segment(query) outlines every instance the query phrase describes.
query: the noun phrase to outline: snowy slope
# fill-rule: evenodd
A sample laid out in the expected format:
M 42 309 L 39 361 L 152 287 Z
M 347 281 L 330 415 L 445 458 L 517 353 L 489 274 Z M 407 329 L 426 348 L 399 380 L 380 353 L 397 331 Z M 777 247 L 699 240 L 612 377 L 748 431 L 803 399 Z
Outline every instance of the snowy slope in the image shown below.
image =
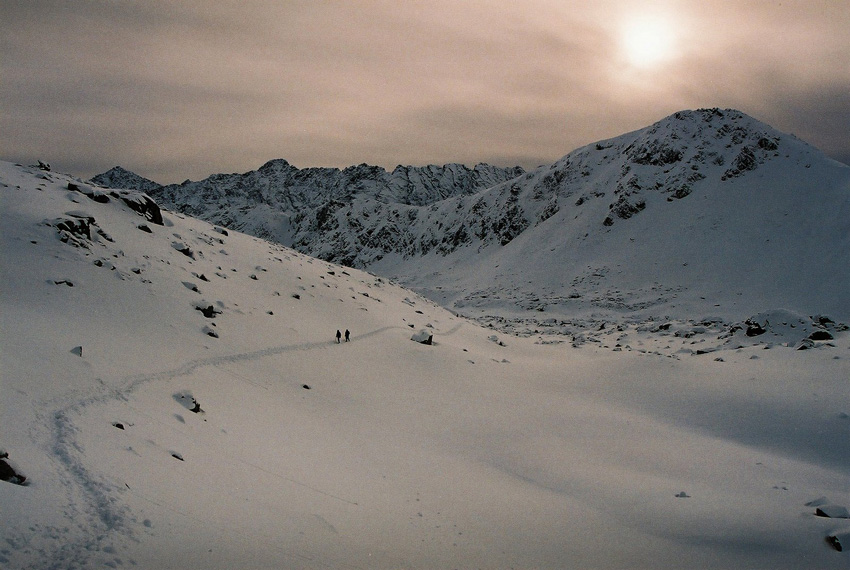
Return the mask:
M 671 358 L 625 351 L 615 352 L 544 338 L 498 336 L 372 274 L 332 265 L 270 243 L 167 211 L 159 212 L 141 193 L 104 191 L 56 174 L 0 162 L 0 275 L 1 449 L 26 486 L 0 480 L 0 563 L 9 568 L 390 568 L 481 567 L 500 568 L 847 567 L 850 519 L 839 518 L 850 504 L 850 395 L 847 388 L 850 341 L 845 330 L 805 351 L 763 342 L 724 352 Z M 431 347 L 409 340 L 423 328 L 434 336 Z M 333 333 L 349 328 L 353 341 L 336 345 Z M 656 337 L 634 333 L 634 345 Z
M 457 185 L 452 169 L 433 167 L 392 173 L 363 165 L 342 171 L 314 169 L 300 171 L 279 160 L 247 175 L 219 175 L 204 181 L 155 191 L 168 203 L 209 220 L 278 241 L 313 256 L 391 276 L 450 309 L 518 331 L 551 330 L 574 332 L 598 328 L 603 322 L 720 319 L 723 329 L 759 313 L 783 308 L 808 317 L 823 315 L 839 322 L 850 319 L 850 168 L 831 160 L 807 144 L 735 110 L 703 109 L 676 113 L 644 129 L 580 148 L 553 164 L 497 184 L 497 176 L 479 176 L 478 183 Z
M 808 316 L 823 314 L 835 320 L 850 320 L 850 168 L 827 158 L 808 145 L 740 113 L 713 109 L 678 113 L 647 128 L 578 149 L 556 163 L 472 197 L 473 205 L 445 205 L 446 228 L 463 235 L 462 245 L 448 255 L 432 254 L 421 259 L 390 256 L 368 267 L 379 273 L 394 276 L 428 296 L 467 315 L 502 317 L 525 322 L 525 330 L 585 319 L 593 328 L 606 321 L 720 318 L 729 323 L 758 313 L 783 308 Z M 496 228 L 501 221 L 503 232 L 496 241 L 479 228 Z

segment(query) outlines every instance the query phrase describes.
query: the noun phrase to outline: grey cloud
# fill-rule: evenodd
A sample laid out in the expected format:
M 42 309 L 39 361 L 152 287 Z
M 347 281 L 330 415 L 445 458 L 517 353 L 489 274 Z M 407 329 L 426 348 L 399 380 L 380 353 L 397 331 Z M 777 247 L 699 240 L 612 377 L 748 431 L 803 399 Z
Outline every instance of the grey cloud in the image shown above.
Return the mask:
M 208 1 L 12 0 L 0 6 L 0 49 L 4 55 L 0 93 L 0 157 L 24 161 L 39 157 L 83 176 L 120 164 L 163 183 L 202 177 L 217 171 L 246 171 L 279 156 L 301 166 L 343 166 L 363 162 L 385 165 L 457 161 L 536 166 L 556 159 L 577 147 L 641 127 L 679 109 L 709 106 L 737 107 L 783 130 L 790 130 L 838 158 L 850 155 L 847 131 L 850 72 L 846 26 L 850 8 L 831 2 L 805 3 L 736 2 L 716 0 L 698 4 L 668 0 L 689 34 L 680 58 L 659 69 L 636 73 L 618 60 L 616 22 L 636 4 L 609 0 L 578 7 L 551 0 L 513 3 L 485 0 L 398 3 L 390 1 Z

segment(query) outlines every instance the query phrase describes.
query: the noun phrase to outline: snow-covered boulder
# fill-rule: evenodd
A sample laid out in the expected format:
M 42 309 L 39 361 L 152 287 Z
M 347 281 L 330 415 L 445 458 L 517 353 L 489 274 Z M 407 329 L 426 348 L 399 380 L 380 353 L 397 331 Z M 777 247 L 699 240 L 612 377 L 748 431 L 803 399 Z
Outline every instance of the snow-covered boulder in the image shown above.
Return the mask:
M 431 345 L 433 344 L 433 335 L 428 331 L 423 329 L 415 333 L 411 336 L 411 340 L 418 342 L 422 344 Z

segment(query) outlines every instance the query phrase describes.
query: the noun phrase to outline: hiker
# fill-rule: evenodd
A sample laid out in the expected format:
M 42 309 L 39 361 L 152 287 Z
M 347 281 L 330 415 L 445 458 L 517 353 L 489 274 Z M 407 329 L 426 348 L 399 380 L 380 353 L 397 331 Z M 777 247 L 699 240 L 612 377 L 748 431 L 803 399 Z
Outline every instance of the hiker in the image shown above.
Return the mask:
M 341 336 L 342 336 L 340 331 L 338 329 L 336 332 L 336 339 L 337 343 L 340 343 Z
M 350 338 L 350 333 L 348 329 L 346 329 L 345 332 L 345 342 L 349 342 Z

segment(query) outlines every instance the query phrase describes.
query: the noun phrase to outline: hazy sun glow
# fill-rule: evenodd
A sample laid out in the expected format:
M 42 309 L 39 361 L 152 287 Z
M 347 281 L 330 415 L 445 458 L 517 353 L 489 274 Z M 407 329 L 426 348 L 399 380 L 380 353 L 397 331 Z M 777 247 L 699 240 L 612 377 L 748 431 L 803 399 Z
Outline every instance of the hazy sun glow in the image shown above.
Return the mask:
M 657 65 L 674 57 L 676 52 L 676 45 L 674 31 L 672 24 L 668 19 L 658 16 L 644 16 L 631 19 L 624 23 L 621 32 L 621 48 L 625 57 L 632 66 L 647 68 Z

